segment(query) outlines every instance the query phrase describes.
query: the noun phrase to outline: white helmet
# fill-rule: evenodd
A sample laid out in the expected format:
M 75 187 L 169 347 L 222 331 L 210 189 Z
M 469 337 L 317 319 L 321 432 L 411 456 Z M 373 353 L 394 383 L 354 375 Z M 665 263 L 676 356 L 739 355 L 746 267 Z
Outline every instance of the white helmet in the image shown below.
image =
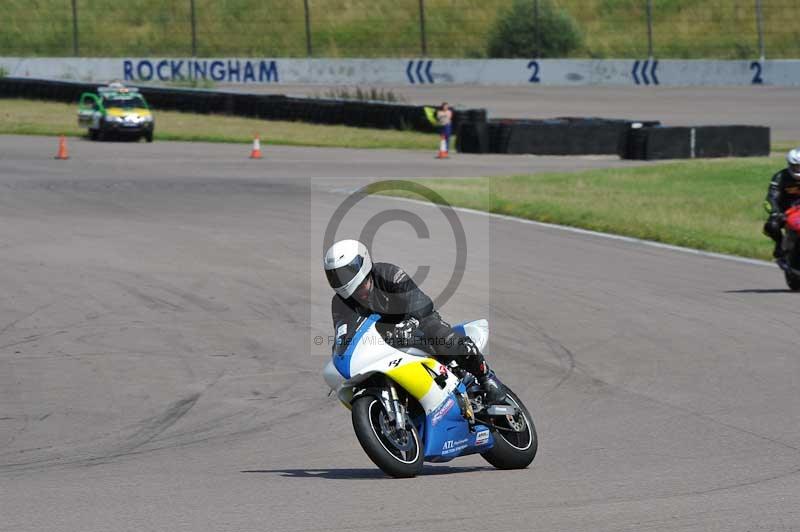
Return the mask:
M 333 244 L 325 254 L 323 262 L 326 276 L 330 285 L 338 295 L 345 299 L 350 297 L 371 271 L 372 267 L 372 262 L 366 246 L 357 240 L 343 240 Z
M 800 147 L 793 149 L 788 152 L 786 158 L 788 165 L 788 169 L 793 178 L 800 181 Z

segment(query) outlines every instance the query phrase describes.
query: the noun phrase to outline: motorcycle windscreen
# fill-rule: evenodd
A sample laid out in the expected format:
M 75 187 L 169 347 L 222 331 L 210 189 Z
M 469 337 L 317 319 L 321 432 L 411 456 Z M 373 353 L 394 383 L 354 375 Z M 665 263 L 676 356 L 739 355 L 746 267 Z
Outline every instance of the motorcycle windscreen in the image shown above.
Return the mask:
M 338 327 L 336 341 L 333 352 L 333 362 L 336 368 L 345 379 L 350 379 L 353 373 L 357 373 L 359 368 L 369 364 L 374 357 L 381 357 L 380 353 L 375 351 L 381 351 L 381 338 L 375 330 L 374 325 L 381 317 L 377 314 L 373 314 L 366 318 L 360 318 L 354 323 L 343 324 Z

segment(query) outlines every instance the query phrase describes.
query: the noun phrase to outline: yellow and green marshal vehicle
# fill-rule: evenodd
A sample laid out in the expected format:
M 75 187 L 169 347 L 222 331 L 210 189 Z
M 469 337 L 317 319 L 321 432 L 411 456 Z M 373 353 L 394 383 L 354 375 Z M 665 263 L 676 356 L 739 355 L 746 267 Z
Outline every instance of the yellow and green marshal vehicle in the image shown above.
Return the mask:
M 103 87 L 99 87 L 96 93 L 88 92 L 82 94 L 79 101 L 78 120 L 79 126 L 88 128 L 89 137 L 93 140 L 101 140 L 112 137 L 134 137 L 138 139 L 145 138 L 147 142 L 153 142 L 154 122 L 152 114 L 144 98 L 136 88 L 127 87 L 120 83 L 115 82 Z

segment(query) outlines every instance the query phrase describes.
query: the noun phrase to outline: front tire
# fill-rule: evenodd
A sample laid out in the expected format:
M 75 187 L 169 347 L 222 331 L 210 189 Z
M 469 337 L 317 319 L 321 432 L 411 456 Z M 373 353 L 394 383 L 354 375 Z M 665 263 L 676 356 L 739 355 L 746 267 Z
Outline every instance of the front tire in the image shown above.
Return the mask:
M 492 433 L 494 437 L 494 446 L 481 455 L 485 460 L 498 469 L 523 469 L 529 466 L 534 459 L 538 449 L 538 438 L 532 417 L 523 403 L 510 389 L 506 388 L 507 396 L 505 400 L 507 404 L 515 406 L 520 410 L 520 414 L 514 417 L 513 422 L 503 418 L 494 418 L 500 429 L 493 428 Z M 512 424 L 522 428 L 522 432 L 515 432 L 501 429 L 512 429 Z
M 409 423 L 404 430 L 398 432 L 390 421 L 380 400 L 371 396 L 364 396 L 357 399 L 352 405 L 352 419 L 353 427 L 359 442 L 367 455 L 385 473 L 396 478 L 408 478 L 416 476 L 422 469 L 424 457 L 416 427 Z

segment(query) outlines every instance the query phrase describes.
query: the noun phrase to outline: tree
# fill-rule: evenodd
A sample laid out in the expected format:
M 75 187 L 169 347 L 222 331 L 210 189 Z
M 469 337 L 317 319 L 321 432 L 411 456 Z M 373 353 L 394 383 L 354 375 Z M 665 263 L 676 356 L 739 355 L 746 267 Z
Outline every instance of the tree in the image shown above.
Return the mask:
M 554 57 L 563 57 L 583 44 L 583 37 L 575 21 L 567 11 L 553 6 L 550 0 L 514 0 L 510 8 L 499 15 L 489 34 L 488 45 L 488 57 L 509 58 Z

